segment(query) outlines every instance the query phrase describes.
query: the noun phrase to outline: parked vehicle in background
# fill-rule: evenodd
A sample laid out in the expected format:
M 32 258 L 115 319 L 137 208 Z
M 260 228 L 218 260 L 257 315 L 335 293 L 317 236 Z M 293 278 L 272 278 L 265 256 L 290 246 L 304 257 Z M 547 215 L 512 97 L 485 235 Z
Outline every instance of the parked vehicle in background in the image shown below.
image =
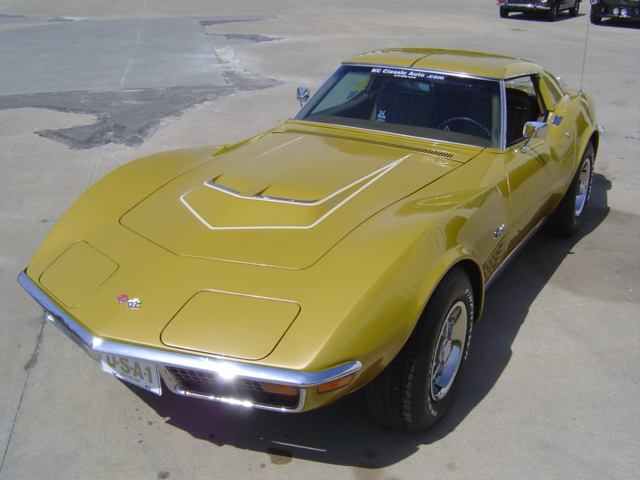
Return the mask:
M 600 24 L 603 18 L 608 18 L 629 21 L 640 21 L 640 0 L 591 0 L 591 7 L 590 18 L 592 23 L 596 24 Z
M 506 18 L 512 12 L 530 13 L 539 12 L 544 13 L 549 21 L 555 21 L 559 12 L 568 10 L 570 16 L 574 17 L 578 15 L 580 3 L 581 0 L 498 0 L 500 15 L 502 18 Z

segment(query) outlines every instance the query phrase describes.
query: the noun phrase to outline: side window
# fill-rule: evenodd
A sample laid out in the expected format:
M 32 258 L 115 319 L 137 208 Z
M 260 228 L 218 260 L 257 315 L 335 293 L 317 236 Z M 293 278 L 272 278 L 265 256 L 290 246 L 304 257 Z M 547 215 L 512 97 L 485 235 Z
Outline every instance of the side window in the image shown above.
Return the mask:
M 544 86 L 550 97 L 548 100 L 550 101 L 550 105 L 555 105 L 563 98 L 564 92 L 561 86 L 556 79 L 549 75 L 547 74 L 542 76 Z
M 507 126 L 506 139 L 508 145 L 518 142 L 524 138 L 523 132 L 525 123 L 529 121 L 544 121 L 546 113 L 536 85 L 536 78 L 531 76 L 525 76 L 505 80 L 507 116 L 506 120 Z

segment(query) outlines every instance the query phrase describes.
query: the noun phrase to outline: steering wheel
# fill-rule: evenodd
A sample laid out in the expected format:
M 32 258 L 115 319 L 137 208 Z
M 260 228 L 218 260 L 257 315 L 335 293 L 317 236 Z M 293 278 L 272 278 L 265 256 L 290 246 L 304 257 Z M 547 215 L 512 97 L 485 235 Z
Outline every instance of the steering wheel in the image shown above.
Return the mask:
M 447 119 L 438 125 L 436 129 L 443 129 L 447 131 L 450 131 L 448 124 L 455 121 L 464 121 L 469 122 L 476 126 L 483 132 L 487 139 L 491 140 L 492 138 L 491 132 L 483 125 L 477 121 L 469 117 L 452 117 Z

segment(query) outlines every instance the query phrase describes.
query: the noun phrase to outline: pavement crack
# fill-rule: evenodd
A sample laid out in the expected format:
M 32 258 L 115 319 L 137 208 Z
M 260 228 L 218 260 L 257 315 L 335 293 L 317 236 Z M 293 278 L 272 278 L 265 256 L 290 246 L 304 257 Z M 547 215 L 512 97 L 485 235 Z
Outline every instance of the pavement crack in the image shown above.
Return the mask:
M 40 345 L 42 338 L 44 329 L 45 321 L 43 321 L 39 332 L 34 350 L 28 362 L 24 365 L 24 370 L 29 371 L 34 367 L 37 362 L 37 357 L 38 359 Z
M 281 40 L 281 38 L 267 36 L 254 34 L 238 34 L 230 33 L 226 34 L 212 33 L 207 33 L 207 35 L 220 38 L 228 45 L 233 44 L 249 44 L 262 43 L 276 41 Z
M 24 367 L 26 374 L 17 408 L 15 410 L 15 414 L 11 424 L 11 429 L 8 435 L 6 445 L 0 463 L 0 478 L 2 475 L 2 471 L 10 447 L 13 434 L 23 401 L 31 370 L 37 362 L 40 344 L 43 336 L 45 321 L 43 321 L 38 334 L 37 341 L 30 359 Z
M 140 19 L 140 25 L 137 34 L 136 43 L 132 50 L 131 55 L 120 82 L 120 88 L 123 88 L 124 82 L 127 75 L 132 65 L 139 47 L 142 33 L 144 26 L 144 19 Z M 148 3 L 147 6 L 148 9 Z M 146 13 L 146 8 L 145 11 Z
M 200 20 L 201 25 L 206 26 L 218 25 L 225 24 L 233 23 L 252 22 L 257 22 L 266 20 L 270 20 L 279 19 L 281 15 L 251 15 L 247 16 L 236 16 L 220 17 L 207 20 Z

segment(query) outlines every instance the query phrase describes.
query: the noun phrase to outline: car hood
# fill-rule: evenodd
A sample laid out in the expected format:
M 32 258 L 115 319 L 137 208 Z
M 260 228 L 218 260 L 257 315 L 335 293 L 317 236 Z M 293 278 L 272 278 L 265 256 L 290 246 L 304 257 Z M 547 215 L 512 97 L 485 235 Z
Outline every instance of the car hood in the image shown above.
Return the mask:
M 293 269 L 301 269 L 312 265 L 355 227 L 380 210 L 439 178 L 469 159 L 477 150 L 452 152 L 396 141 L 381 141 L 379 136 L 369 137 L 353 132 L 338 134 L 302 126 L 295 128 L 285 126 L 214 156 L 212 160 L 170 181 L 121 217 L 121 225 L 178 255 Z

